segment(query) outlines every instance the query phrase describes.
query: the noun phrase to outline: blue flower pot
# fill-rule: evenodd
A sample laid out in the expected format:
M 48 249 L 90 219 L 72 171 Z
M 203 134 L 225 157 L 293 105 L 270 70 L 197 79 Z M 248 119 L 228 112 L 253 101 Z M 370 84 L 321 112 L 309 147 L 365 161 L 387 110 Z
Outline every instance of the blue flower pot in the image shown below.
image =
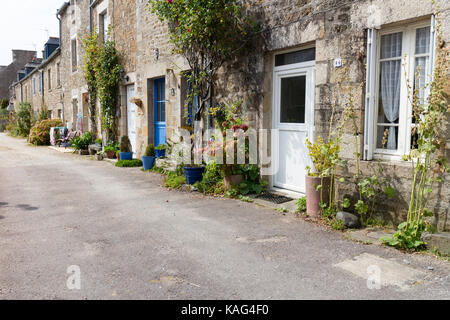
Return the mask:
M 202 180 L 204 171 L 205 171 L 205 167 L 185 167 L 184 170 L 185 171 L 186 183 L 190 185 L 194 185 L 195 183 L 200 181 Z
M 120 159 L 123 160 L 133 160 L 133 153 L 131 152 L 120 152 Z
M 166 156 L 166 150 L 155 150 L 156 156 L 158 158 L 162 158 Z
M 144 171 L 146 171 L 150 170 L 154 167 L 155 163 L 156 157 L 151 156 L 147 157 L 144 156 L 142 159 L 144 168 Z

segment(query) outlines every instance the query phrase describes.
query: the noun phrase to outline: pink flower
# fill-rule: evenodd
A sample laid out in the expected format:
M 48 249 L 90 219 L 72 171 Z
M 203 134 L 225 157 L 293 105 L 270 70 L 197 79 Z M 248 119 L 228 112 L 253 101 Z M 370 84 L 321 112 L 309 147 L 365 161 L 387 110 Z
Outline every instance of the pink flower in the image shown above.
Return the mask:
M 222 127 L 225 127 L 223 128 L 227 127 L 227 122 L 226 121 L 222 123 Z
M 241 129 L 245 132 L 247 132 L 249 129 L 248 125 L 244 124 L 241 126 Z
M 174 0 L 168 0 L 168 2 L 170 5 L 173 1 Z

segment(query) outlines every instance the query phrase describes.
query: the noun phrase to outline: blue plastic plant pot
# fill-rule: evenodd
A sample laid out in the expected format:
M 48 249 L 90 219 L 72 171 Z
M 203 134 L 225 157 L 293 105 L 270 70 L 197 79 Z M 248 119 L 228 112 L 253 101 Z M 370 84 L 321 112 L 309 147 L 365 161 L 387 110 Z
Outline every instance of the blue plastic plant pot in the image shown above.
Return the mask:
M 142 159 L 143 163 L 144 171 L 146 171 L 150 170 L 154 167 L 155 163 L 156 157 L 151 156 L 147 157 L 144 156 Z
M 131 152 L 120 152 L 120 159 L 123 160 L 133 160 L 133 153 Z
M 186 183 L 190 185 L 194 185 L 197 182 L 201 181 L 203 178 L 203 174 L 205 170 L 205 167 L 185 167 L 184 170 L 185 171 Z
M 166 150 L 155 150 L 156 154 L 157 159 L 158 158 L 162 158 L 166 156 Z

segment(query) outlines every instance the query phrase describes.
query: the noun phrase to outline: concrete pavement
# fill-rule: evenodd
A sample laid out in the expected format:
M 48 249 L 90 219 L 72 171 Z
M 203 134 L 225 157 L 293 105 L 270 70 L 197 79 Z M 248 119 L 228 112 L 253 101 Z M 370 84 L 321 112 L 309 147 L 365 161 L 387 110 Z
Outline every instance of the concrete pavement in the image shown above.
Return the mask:
M 137 169 L 119 169 L 106 162 L 99 162 L 71 154 L 61 154 L 44 147 L 29 147 L 24 140 L 12 138 L 0 133 L 0 299 L 450 299 L 450 263 L 429 256 L 404 254 L 393 249 L 372 245 L 365 245 L 344 239 L 343 235 L 257 205 L 231 200 L 206 197 L 196 193 L 169 191 L 161 187 L 161 177 L 156 174 L 144 173 Z M 69 266 L 79 267 L 81 289 L 69 290 L 67 280 L 75 274 L 67 274 Z M 373 269 L 367 270 L 371 263 L 379 264 L 382 287 L 378 289 L 370 285 Z

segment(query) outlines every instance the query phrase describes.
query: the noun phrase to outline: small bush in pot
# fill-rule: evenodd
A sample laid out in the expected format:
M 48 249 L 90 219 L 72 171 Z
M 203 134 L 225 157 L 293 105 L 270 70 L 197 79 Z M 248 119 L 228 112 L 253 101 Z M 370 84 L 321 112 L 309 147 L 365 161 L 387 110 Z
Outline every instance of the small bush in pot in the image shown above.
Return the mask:
M 144 170 L 146 171 L 151 170 L 154 166 L 156 158 L 155 155 L 155 149 L 153 145 L 154 144 L 149 144 L 147 147 L 142 160 L 143 162 Z
M 307 167 L 308 173 L 306 177 L 307 214 L 318 217 L 319 212 L 323 209 L 333 209 L 334 203 L 335 173 L 336 168 L 340 161 L 339 155 L 340 151 L 340 147 L 339 143 L 332 139 L 327 142 L 324 141 L 322 137 L 318 137 L 316 142 L 313 143 L 309 140 L 306 141 L 310 156 L 313 163 L 313 167 Z
M 87 151 L 89 147 L 89 146 L 92 142 L 92 135 L 90 132 L 86 132 L 80 137 L 76 137 L 71 140 L 71 143 L 75 151 Z
M 123 160 L 131 160 L 133 159 L 133 155 L 131 143 L 128 136 L 123 136 L 121 140 L 120 147 L 120 159 Z

